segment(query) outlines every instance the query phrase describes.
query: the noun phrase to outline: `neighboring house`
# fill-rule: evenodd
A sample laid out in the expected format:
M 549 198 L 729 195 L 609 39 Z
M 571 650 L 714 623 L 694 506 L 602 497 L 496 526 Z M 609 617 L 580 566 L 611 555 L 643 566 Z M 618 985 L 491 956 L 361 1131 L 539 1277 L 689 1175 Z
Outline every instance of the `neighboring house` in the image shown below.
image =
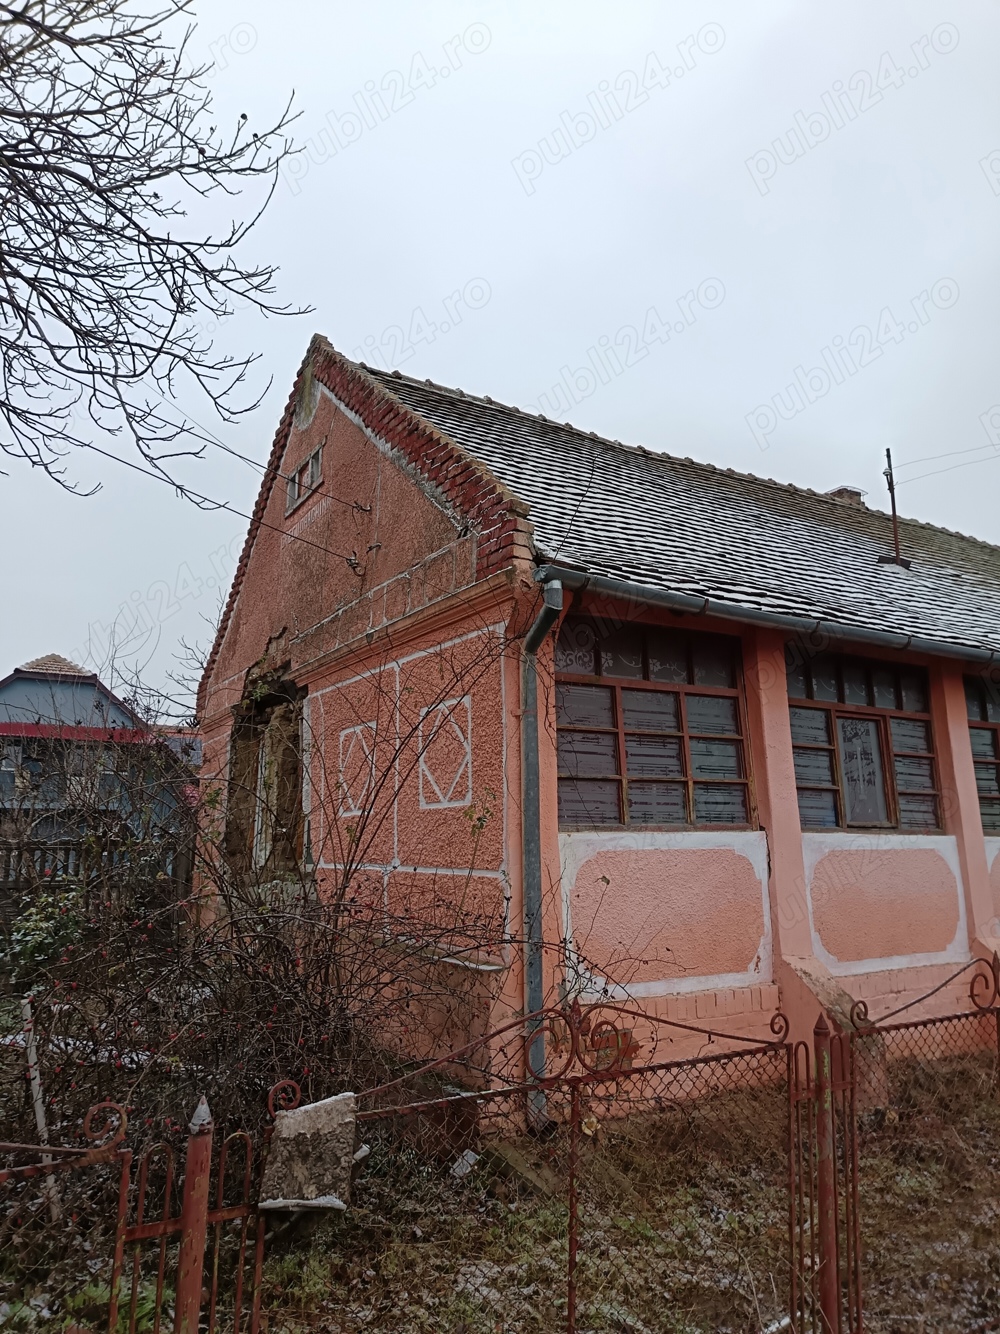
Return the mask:
M 355 364 L 315 338 L 281 423 L 198 702 L 206 749 L 204 780 L 225 780 L 230 855 L 249 872 L 268 877 L 305 871 L 329 892 L 343 891 L 396 924 L 426 916 L 455 925 L 451 965 L 480 970 L 489 1018 L 578 994 L 585 1001 L 628 998 L 659 1015 L 763 1035 L 779 1004 L 804 1037 L 823 1005 L 846 1022 L 853 999 L 864 998 L 875 1016 L 925 993 L 975 957 L 992 957 L 1000 927 L 1000 549 L 905 518 L 900 521 L 903 563 L 895 562 L 891 520 L 848 487 L 826 495 L 615 442 L 481 398 Z M 966 1004 L 967 974 L 928 1002 L 939 1014 Z
M 162 841 L 165 870 L 184 881 L 190 876 L 190 850 L 177 849 L 177 806 L 188 798 L 200 758 L 200 739 L 147 726 L 129 705 L 115 696 L 95 675 L 54 653 L 15 669 L 0 681 L 0 888 L 4 893 L 4 916 L 17 908 L 17 894 L 44 882 L 89 874 L 136 838 Z

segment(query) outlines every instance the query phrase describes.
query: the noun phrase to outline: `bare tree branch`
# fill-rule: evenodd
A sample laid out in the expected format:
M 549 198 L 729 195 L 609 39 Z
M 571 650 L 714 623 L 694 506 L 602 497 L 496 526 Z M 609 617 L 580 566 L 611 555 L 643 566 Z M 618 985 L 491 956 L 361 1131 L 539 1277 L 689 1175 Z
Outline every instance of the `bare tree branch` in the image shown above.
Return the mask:
M 190 0 L 172 0 L 150 7 L 137 0 L 25 0 L 0 7 L 0 449 L 39 467 L 70 490 L 65 455 L 107 433 L 127 435 L 147 462 L 162 473 L 166 459 L 201 452 L 190 444 L 185 415 L 163 416 L 161 402 L 193 384 L 228 422 L 258 406 L 262 394 L 236 397 L 257 357 L 216 352 L 202 325 L 226 317 L 237 301 L 266 314 L 302 313 L 274 300 L 274 265 L 245 265 L 235 254 L 272 198 L 280 164 L 292 150 L 290 104 L 271 127 L 254 131 L 245 113 L 227 134 L 212 122 L 211 98 L 203 80 L 211 67 L 188 62 L 189 27 L 173 42 L 167 28 L 190 10 Z M 220 195 L 236 199 L 254 185 L 263 191 L 255 207 L 217 232 L 194 230 L 186 235 L 176 226 L 199 201 Z

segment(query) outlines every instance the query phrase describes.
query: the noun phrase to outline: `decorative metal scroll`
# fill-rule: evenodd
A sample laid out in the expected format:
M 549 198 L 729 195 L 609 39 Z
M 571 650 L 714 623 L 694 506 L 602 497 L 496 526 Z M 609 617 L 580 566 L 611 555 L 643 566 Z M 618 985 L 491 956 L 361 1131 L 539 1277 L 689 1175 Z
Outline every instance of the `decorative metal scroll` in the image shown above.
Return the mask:
M 31 1178 L 61 1170 L 76 1169 L 112 1160 L 125 1137 L 127 1129 L 127 1116 L 123 1107 L 111 1101 L 104 1101 L 91 1107 L 86 1114 L 83 1123 L 83 1136 L 92 1144 L 88 1150 L 80 1147 L 0 1142 L 0 1153 L 20 1154 L 25 1153 L 38 1154 L 44 1161 L 0 1170 L 0 1183 Z
M 301 1104 L 301 1088 L 296 1081 L 289 1079 L 278 1081 L 269 1091 L 267 1101 L 268 1113 L 273 1122 L 277 1111 L 293 1110 Z
M 701 1039 L 704 1048 L 718 1043 L 752 1052 L 784 1045 L 789 1034 L 789 1019 L 779 1011 L 770 1016 L 768 1036 L 735 1033 L 660 1017 L 629 1005 L 605 1002 L 583 1005 L 577 997 L 567 1005 L 546 1008 L 513 1020 L 470 1043 L 389 1082 L 358 1095 L 369 1101 L 436 1070 L 462 1063 L 477 1052 L 489 1049 L 509 1035 L 521 1052 L 524 1086 L 545 1090 L 566 1080 L 609 1081 L 652 1068 L 651 1053 L 636 1039 L 636 1025 L 651 1033 L 654 1047 L 659 1034 L 680 1032 Z M 547 1058 L 544 1073 L 533 1073 L 529 1053 L 540 1037 L 546 1040 Z M 506 1082 L 507 1091 L 523 1082 L 520 1078 Z
M 919 997 L 874 1020 L 870 1018 L 867 1002 L 862 999 L 855 1000 L 850 1011 L 850 1021 L 853 1028 L 860 1032 L 873 1029 L 924 1003 L 949 986 L 964 973 L 972 972 L 969 991 L 971 1003 L 977 1012 L 988 1012 L 1000 1006 L 1000 958 L 995 950 L 990 962 L 975 958 L 964 964 L 942 982 Z
M 995 950 L 989 964 L 981 961 L 971 980 L 970 987 L 970 1000 L 977 1011 L 991 1010 L 1000 1003 L 1000 956 Z

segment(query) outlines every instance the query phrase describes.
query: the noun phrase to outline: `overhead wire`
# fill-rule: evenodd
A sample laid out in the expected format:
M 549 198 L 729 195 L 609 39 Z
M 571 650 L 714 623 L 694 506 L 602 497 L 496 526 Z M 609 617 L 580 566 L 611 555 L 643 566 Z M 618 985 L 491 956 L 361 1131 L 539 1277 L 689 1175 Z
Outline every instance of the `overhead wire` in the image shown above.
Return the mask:
M 913 466 L 918 464 L 973 453 L 980 453 L 984 450 L 990 449 L 999 450 L 1000 446 L 987 444 L 962 450 L 947 451 L 937 455 L 924 457 L 894 464 L 896 469 Z
M 253 515 L 238 509 L 226 501 L 220 501 L 204 495 L 166 475 L 123 458 L 91 443 L 81 443 L 81 447 L 87 449 L 123 466 L 172 487 L 182 498 L 190 498 L 200 503 L 199 507 L 209 507 L 213 509 L 223 510 L 248 521 L 253 522 Z M 296 533 L 291 532 L 281 526 L 270 523 L 261 517 L 259 521 L 260 526 L 282 534 L 286 538 L 300 542 L 349 563 L 356 554 L 340 552 Z
M 995 450 L 994 454 L 986 457 L 966 460 L 941 469 L 932 470 L 914 477 L 910 477 L 897 481 L 897 487 L 912 482 L 947 473 L 951 471 L 988 461 L 1000 457 L 1000 450 Z M 969 451 L 955 451 L 955 453 L 963 453 Z
M 180 425 L 156 413 L 150 414 L 153 419 L 177 431 L 185 430 L 188 421 L 198 428 L 198 432 L 189 432 L 193 437 L 217 448 L 265 474 L 268 470 L 268 466 L 224 443 L 199 421 L 185 411 L 185 423 Z M 350 509 L 358 508 L 357 502 L 348 501 L 321 487 L 315 489 L 313 493 L 325 496 Z M 154 395 L 165 408 L 168 404 L 161 396 Z

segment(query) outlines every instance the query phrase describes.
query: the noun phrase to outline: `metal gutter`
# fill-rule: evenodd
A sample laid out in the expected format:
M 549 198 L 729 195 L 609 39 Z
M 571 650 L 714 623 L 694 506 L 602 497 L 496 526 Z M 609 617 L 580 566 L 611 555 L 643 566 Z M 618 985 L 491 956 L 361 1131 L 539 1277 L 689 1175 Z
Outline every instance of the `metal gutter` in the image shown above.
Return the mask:
M 563 589 L 557 577 L 553 576 L 544 582 L 542 608 L 524 638 L 522 651 L 521 734 L 522 802 L 522 887 L 525 940 L 525 1008 L 528 1015 L 544 1009 L 542 909 L 542 875 L 539 776 L 539 741 L 537 691 L 537 653 L 558 618 L 563 606 Z M 536 1078 L 543 1078 L 545 1069 L 544 1035 L 540 1034 L 531 1041 L 528 1051 L 528 1068 Z M 537 1110 L 541 1116 L 544 1111 L 543 1103 Z
M 934 639 L 860 627 L 838 622 L 775 612 L 602 576 L 552 563 L 540 566 L 534 577 L 545 586 L 554 583 L 573 590 L 586 590 L 629 601 L 742 622 L 749 622 L 787 630 L 798 634 L 858 642 L 901 651 L 911 651 L 970 662 L 989 663 L 1000 660 L 1000 651 L 949 643 Z

